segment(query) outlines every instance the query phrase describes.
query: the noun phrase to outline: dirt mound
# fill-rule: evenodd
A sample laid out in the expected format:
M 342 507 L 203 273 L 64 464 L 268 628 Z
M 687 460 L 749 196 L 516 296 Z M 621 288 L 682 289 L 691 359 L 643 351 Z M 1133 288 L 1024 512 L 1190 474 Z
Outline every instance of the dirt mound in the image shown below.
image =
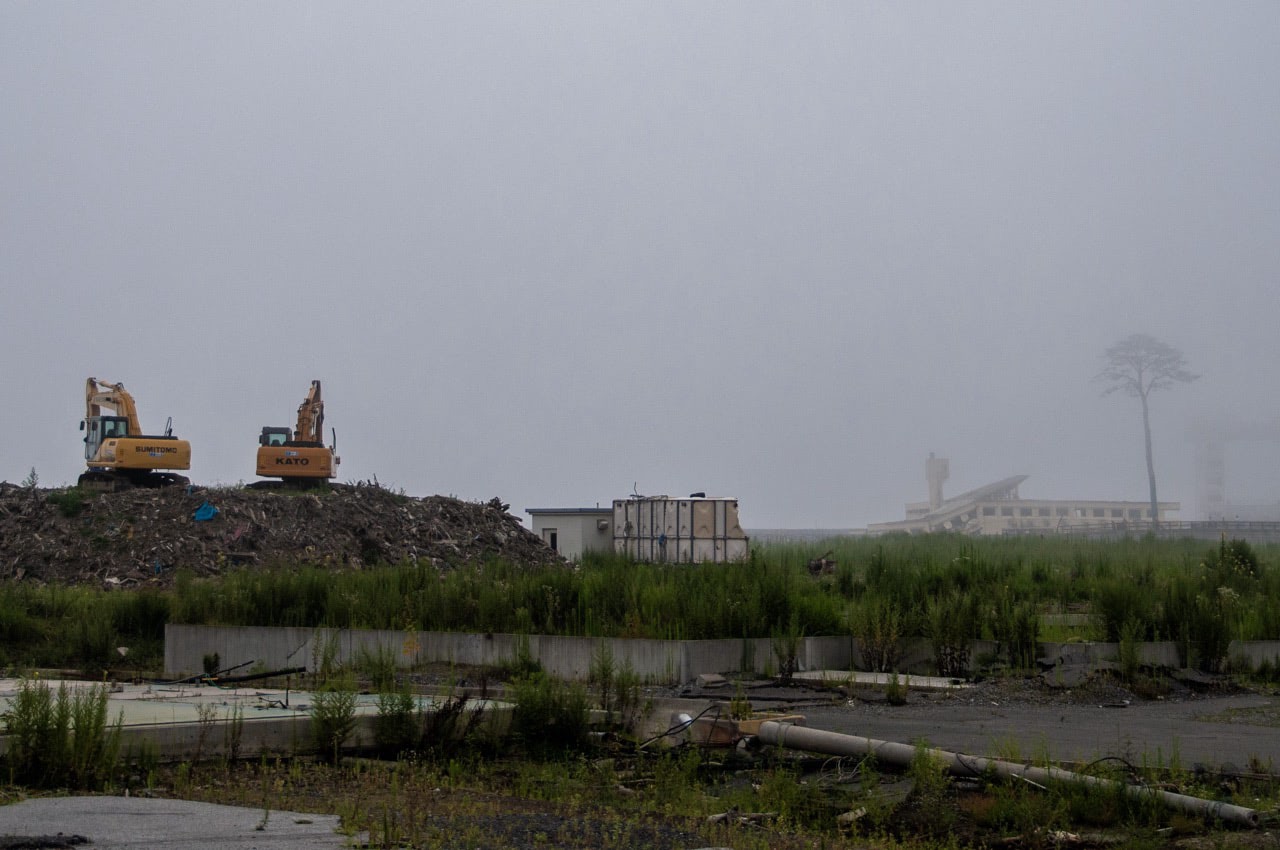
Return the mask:
M 90 494 L 77 490 L 45 490 L 0 483 L 0 579 L 109 585 L 169 584 L 178 568 L 205 576 L 243 565 L 302 563 L 352 569 L 407 561 L 443 569 L 496 557 L 524 565 L 558 562 L 559 558 L 537 537 L 525 529 L 497 498 L 481 504 L 440 496 L 415 498 L 374 485 L 338 485 L 324 491 L 301 492 L 191 487 Z

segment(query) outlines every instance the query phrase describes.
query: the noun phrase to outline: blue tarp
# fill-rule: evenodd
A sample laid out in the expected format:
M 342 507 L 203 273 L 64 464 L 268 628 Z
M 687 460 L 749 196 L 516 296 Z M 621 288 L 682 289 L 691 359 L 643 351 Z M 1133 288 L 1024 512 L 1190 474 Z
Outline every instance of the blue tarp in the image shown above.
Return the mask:
M 213 519 L 219 513 L 219 509 L 206 500 L 195 510 L 193 517 L 194 521 L 205 521 Z

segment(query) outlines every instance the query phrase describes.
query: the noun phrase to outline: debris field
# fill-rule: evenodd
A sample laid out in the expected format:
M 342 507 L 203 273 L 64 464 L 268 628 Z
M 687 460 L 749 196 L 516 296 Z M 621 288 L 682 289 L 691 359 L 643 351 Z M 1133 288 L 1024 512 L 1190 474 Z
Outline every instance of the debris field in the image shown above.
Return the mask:
M 406 562 L 442 569 L 497 558 L 528 565 L 556 563 L 562 560 L 538 537 L 523 527 L 498 498 L 479 504 L 445 496 L 412 497 L 372 484 L 336 485 L 312 491 L 177 487 L 91 494 L 74 489 L 49 490 L 0 482 L 0 580 L 110 586 L 169 585 L 179 569 L 201 577 L 253 565 L 306 564 L 350 570 Z

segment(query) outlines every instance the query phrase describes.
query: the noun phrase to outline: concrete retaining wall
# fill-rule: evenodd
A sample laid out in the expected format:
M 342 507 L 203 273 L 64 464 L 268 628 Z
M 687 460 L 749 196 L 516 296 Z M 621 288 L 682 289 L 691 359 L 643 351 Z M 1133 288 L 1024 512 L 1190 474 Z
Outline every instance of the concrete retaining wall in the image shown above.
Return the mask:
M 512 664 L 526 644 L 528 653 L 551 675 L 570 680 L 586 680 L 602 646 L 611 649 L 615 670 L 629 666 L 644 681 L 655 684 L 688 683 L 702 673 L 774 674 L 779 667 L 771 639 L 741 639 L 690 641 L 635 640 L 504 634 L 172 625 L 166 626 L 165 674 L 177 678 L 203 673 L 203 656 L 217 652 L 221 669 L 245 665 L 235 672 L 303 667 L 317 671 L 327 655 L 338 665 L 357 664 L 369 656 L 390 655 L 399 667 L 436 663 L 494 667 Z M 798 670 L 869 670 L 848 635 L 802 638 L 797 653 Z M 1071 662 L 1118 659 L 1118 645 L 1103 643 L 1043 643 L 1041 656 Z M 932 651 L 927 639 L 911 639 L 901 644 L 899 671 L 923 675 L 934 672 Z M 1233 642 L 1231 656 L 1247 658 L 1253 665 L 1280 660 L 1280 641 Z M 1139 655 L 1144 662 L 1171 667 L 1179 666 L 1176 651 L 1172 642 L 1142 644 Z M 995 651 L 992 641 L 975 641 L 972 658 Z
M 628 666 L 647 683 L 672 683 L 688 682 L 703 672 L 770 674 L 779 668 L 771 639 L 680 641 L 608 639 L 531 635 L 248 627 L 172 625 L 166 626 L 165 675 L 177 678 L 200 674 L 204 669 L 204 657 L 217 653 L 219 669 L 237 667 L 236 674 L 256 670 L 266 671 L 302 666 L 310 670 L 320 669 L 326 656 L 339 665 L 358 663 L 366 657 L 390 655 L 400 667 L 426 663 L 449 663 L 467 666 L 510 666 L 526 644 L 528 653 L 550 674 L 570 680 L 586 680 L 602 646 L 611 649 L 615 670 Z M 800 669 L 849 669 L 853 642 L 848 637 L 813 637 L 802 639 L 797 652 Z
M 508 666 L 520 655 L 522 642 L 545 670 L 558 677 L 573 680 L 588 679 L 592 663 L 605 645 L 611 650 L 616 669 L 628 666 L 644 680 L 657 683 L 687 682 L 703 672 L 772 673 L 778 667 L 770 639 L 693 641 L 615 640 L 539 635 L 485 634 L 428 632 L 416 633 L 364 630 L 241 628 L 170 626 L 166 634 L 165 670 L 176 677 L 202 672 L 204 655 L 217 653 L 222 669 L 250 662 L 246 667 L 270 670 L 297 666 L 318 669 L 328 654 L 336 664 L 359 663 L 362 658 L 390 654 L 398 666 L 435 662 L 474 666 Z M 851 642 L 846 638 L 809 638 L 802 641 L 797 658 L 802 669 L 849 668 Z

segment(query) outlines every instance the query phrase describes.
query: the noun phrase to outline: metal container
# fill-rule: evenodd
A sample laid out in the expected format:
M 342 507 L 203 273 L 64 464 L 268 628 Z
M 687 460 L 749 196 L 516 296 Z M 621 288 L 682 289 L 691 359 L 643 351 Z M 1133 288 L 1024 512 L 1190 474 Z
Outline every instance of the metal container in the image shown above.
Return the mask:
M 676 499 L 665 496 L 654 496 L 613 501 L 613 536 L 615 552 L 627 555 L 639 561 L 670 563 L 690 563 L 738 561 L 747 559 L 749 540 L 739 524 L 737 499 L 716 497 L 695 497 Z

